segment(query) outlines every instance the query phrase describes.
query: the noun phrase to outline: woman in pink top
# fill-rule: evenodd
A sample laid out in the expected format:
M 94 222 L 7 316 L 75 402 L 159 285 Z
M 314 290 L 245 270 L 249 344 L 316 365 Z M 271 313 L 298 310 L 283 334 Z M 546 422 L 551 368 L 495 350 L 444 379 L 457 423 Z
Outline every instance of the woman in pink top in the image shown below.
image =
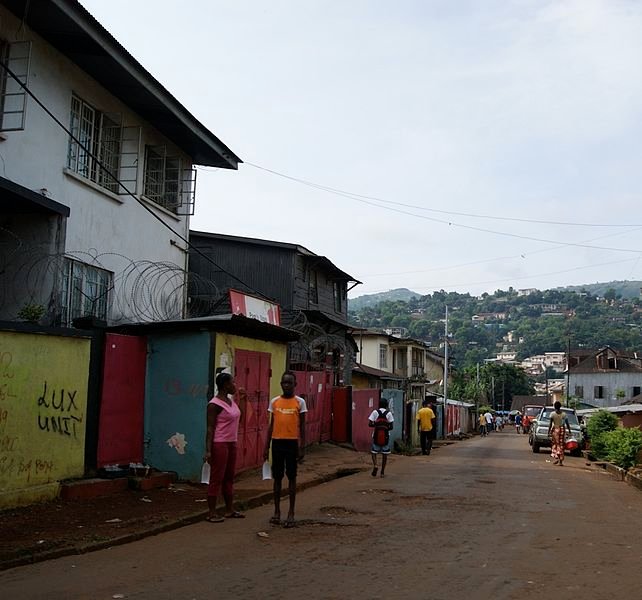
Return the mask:
M 233 509 L 233 486 L 237 446 L 238 429 L 241 411 L 231 396 L 236 393 L 236 387 L 232 375 L 228 373 L 220 373 L 216 378 L 217 394 L 207 405 L 207 428 L 204 461 L 210 463 L 210 477 L 207 496 L 209 512 L 206 520 L 213 523 L 223 522 L 224 518 L 217 515 L 216 510 L 217 497 L 222 493 L 226 508 L 225 518 L 244 518 L 245 515 Z

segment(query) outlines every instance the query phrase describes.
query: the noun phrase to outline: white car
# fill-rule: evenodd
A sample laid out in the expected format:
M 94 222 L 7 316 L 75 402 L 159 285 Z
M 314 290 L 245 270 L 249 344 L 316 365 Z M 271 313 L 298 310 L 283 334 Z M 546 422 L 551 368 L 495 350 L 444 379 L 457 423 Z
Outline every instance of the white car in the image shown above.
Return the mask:
M 552 406 L 543 407 L 530 428 L 529 437 L 529 442 L 534 453 L 538 453 L 540 448 L 545 447 L 551 447 L 551 440 L 548 434 L 551 414 L 556 410 Z M 562 411 L 566 414 L 571 430 L 571 435 L 578 443 L 578 447 L 569 453 L 574 456 L 581 456 L 582 450 L 585 446 L 584 436 L 574 409 L 562 407 Z M 569 438 L 567 432 L 567 442 Z

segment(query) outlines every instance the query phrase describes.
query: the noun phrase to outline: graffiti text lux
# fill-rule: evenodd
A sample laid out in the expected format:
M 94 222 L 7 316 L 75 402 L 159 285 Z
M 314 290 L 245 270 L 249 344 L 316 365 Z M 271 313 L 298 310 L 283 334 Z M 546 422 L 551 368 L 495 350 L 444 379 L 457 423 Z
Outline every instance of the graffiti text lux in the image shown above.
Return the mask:
M 38 426 L 41 431 L 51 432 L 70 437 L 77 438 L 77 424 L 82 422 L 82 415 L 79 411 L 76 401 L 77 390 L 68 391 L 63 388 L 59 390 L 55 389 L 48 389 L 47 382 L 44 382 L 43 392 L 38 399 L 39 414 L 38 415 Z M 56 412 L 52 414 L 43 414 L 45 408 Z

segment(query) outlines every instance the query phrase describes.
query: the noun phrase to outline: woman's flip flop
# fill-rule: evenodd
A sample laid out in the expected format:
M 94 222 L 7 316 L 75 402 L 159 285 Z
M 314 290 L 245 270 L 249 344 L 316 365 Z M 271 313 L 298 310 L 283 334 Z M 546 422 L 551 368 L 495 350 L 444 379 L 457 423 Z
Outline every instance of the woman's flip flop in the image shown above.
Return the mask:
M 224 522 L 225 519 L 222 517 L 207 517 L 205 520 L 210 523 L 219 523 Z
M 230 519 L 230 518 L 237 519 L 244 519 L 245 517 L 245 515 L 237 511 L 232 512 L 232 513 L 225 515 L 225 518 Z

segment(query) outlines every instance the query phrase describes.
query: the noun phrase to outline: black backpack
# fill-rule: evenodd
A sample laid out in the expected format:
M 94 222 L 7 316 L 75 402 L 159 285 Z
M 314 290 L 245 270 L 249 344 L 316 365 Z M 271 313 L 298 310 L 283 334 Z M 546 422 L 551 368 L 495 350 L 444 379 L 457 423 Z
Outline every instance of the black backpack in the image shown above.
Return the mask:
M 390 424 L 387 418 L 389 411 L 388 409 L 377 409 L 378 414 L 374 424 L 373 443 L 378 446 L 384 446 L 388 445 L 389 439 Z

